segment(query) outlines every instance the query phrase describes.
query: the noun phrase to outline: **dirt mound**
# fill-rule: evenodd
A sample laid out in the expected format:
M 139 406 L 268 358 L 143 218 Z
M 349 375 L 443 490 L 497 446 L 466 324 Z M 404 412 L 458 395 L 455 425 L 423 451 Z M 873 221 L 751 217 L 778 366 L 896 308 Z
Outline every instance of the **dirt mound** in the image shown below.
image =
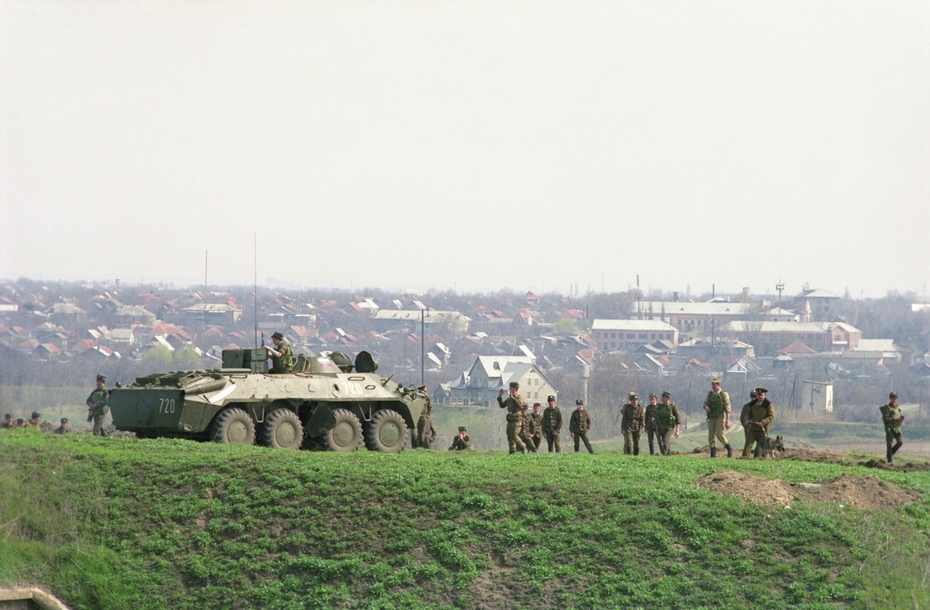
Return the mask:
M 930 462 L 912 458 L 897 458 L 897 464 L 889 464 L 882 459 L 838 453 L 833 451 L 791 447 L 782 452 L 775 451 L 772 459 L 785 459 L 789 460 L 836 464 L 846 466 L 860 466 L 896 472 L 913 472 L 930 470 Z M 710 453 L 709 446 L 695 447 L 691 453 L 696 456 L 706 456 Z M 734 458 L 740 458 L 742 450 L 734 445 Z M 718 456 L 726 456 L 725 449 L 718 449 Z
M 916 500 L 919 495 L 905 491 L 891 483 L 870 475 L 860 476 L 847 474 L 817 483 L 792 485 L 777 479 L 767 479 L 732 471 L 714 471 L 695 480 L 694 486 L 724 494 L 736 495 L 745 501 L 767 506 L 788 506 L 795 500 L 801 498 L 835 503 L 877 510 L 893 508 Z

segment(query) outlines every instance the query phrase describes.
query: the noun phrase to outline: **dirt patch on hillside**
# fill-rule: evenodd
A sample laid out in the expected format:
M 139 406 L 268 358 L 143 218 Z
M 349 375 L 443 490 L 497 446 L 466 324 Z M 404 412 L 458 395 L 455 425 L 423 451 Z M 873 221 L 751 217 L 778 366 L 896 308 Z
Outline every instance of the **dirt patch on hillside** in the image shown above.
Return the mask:
M 905 491 L 891 483 L 870 475 L 860 476 L 846 474 L 818 483 L 793 485 L 777 479 L 768 479 L 731 471 L 715 471 L 693 481 L 696 487 L 710 490 L 723 494 L 736 495 L 743 500 L 766 506 L 788 506 L 798 498 L 849 505 L 876 510 L 889 509 L 917 500 L 918 494 Z
M 845 454 L 832 451 L 793 447 L 780 451 L 775 451 L 772 459 L 780 459 L 824 463 L 831 463 L 846 466 L 860 466 L 896 472 L 905 472 L 926 471 L 930 470 L 930 462 L 922 459 L 904 458 L 896 458 L 896 464 L 889 464 L 883 459 L 872 457 Z M 707 456 L 710 452 L 708 446 L 695 448 L 692 453 L 697 456 Z M 734 445 L 734 458 L 741 459 L 741 450 Z M 718 458 L 726 455 L 725 450 L 718 449 Z

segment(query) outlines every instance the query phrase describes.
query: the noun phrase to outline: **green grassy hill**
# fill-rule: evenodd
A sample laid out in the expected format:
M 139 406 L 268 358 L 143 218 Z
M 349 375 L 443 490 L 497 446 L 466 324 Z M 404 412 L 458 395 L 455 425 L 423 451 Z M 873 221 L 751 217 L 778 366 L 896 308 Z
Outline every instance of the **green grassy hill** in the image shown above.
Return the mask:
M 289 452 L 183 441 L 110 439 L 2 431 L 0 441 L 0 583 L 35 583 L 45 586 L 75 609 L 332 608 L 628 608 L 632 607 L 899 608 L 930 607 L 930 538 L 930 472 L 898 473 L 802 462 L 721 460 L 695 457 L 627 457 L 616 453 L 509 456 L 502 452 L 406 451 L 398 455 Z M 812 501 L 797 501 L 790 509 L 759 506 L 692 486 L 693 481 L 716 467 L 792 482 L 815 482 L 845 473 L 868 474 L 920 494 L 921 500 L 900 508 L 877 512 Z

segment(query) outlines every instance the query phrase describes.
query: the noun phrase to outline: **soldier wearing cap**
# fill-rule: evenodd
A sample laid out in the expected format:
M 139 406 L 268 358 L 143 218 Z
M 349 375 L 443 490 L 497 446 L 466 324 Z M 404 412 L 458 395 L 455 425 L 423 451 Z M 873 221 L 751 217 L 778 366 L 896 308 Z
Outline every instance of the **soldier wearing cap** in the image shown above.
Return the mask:
M 730 399 L 728 393 L 720 388 L 720 378 L 714 378 L 711 382 L 712 388 L 708 393 L 702 406 L 707 414 L 708 436 L 711 457 L 715 459 L 717 452 L 716 442 L 718 438 L 727 451 L 727 457 L 732 457 L 733 449 L 726 437 L 724 431 L 729 428 L 729 417 L 731 412 Z
M 17 418 L 16 422 L 15 427 L 19 429 L 23 429 L 28 427 L 27 422 L 25 419 L 21 418 Z
M 69 423 L 68 418 L 60 418 L 60 426 L 53 431 L 54 434 L 63 435 L 71 432 L 69 427 Z
M 33 411 L 31 415 L 31 419 L 27 423 L 27 427 L 39 431 L 41 431 L 39 419 L 40 419 L 41 415 L 38 411 Z
M 290 372 L 294 364 L 293 352 L 289 344 L 285 343 L 283 335 L 279 332 L 275 332 L 271 337 L 274 347 L 264 346 L 272 360 L 272 366 L 269 372 L 277 374 Z
M 518 435 L 528 452 L 537 452 L 531 436 L 531 429 L 532 425 L 531 420 L 531 416 L 528 412 L 528 408 L 525 402 L 521 410 L 521 420 L 518 425 Z
M 628 455 L 639 455 L 639 442 L 641 433 L 645 425 L 645 409 L 638 403 L 638 395 L 634 392 L 630 392 L 628 396 L 628 401 L 621 409 L 621 431 L 624 437 L 624 453 Z
M 758 395 L 754 388 L 750 393 L 750 401 L 744 404 L 743 408 L 742 408 L 739 420 L 744 430 L 744 441 L 748 443 L 749 435 L 750 407 L 755 402 Z
M 422 412 L 418 420 L 414 438 L 414 448 L 419 448 L 432 449 L 437 435 L 437 431 L 435 426 L 431 420 L 431 403 L 427 396 L 427 403 Z
M 588 438 L 588 431 L 590 430 L 592 423 L 589 413 L 584 408 L 584 403 L 579 398 L 576 402 L 576 410 L 572 412 L 569 428 L 571 435 L 574 439 L 574 446 L 575 452 L 579 452 L 580 448 L 580 442 L 583 441 L 586 448 L 592 454 L 594 453 Z
M 542 432 L 546 439 L 549 452 L 561 452 L 560 443 L 560 432 L 563 425 L 563 416 L 561 411 L 556 405 L 555 395 L 549 395 L 547 399 L 547 407 L 543 413 L 542 420 Z
M 507 409 L 506 422 L 507 420 L 507 434 L 509 453 L 514 454 L 518 450 L 522 453 L 526 453 L 526 448 L 518 433 L 522 421 L 521 410 L 523 409 L 524 401 L 522 397 L 518 392 L 519 386 L 519 382 L 509 382 L 508 399 L 502 399 L 504 390 L 500 388 L 497 400 L 501 409 Z
M 892 391 L 889 395 L 889 403 L 880 407 L 881 415 L 885 430 L 886 444 L 886 459 L 888 464 L 894 464 L 894 454 L 900 449 L 903 444 L 901 428 L 904 416 L 897 404 L 898 396 L 896 392 Z
M 534 452 L 538 452 L 542 437 L 542 421 L 541 406 L 539 402 L 535 402 L 531 413 L 527 416 L 526 429 L 527 435 L 532 443 Z
M 647 435 L 650 456 L 655 454 L 655 441 L 658 436 L 657 423 L 656 417 L 657 411 L 657 395 L 654 393 L 649 393 L 649 404 L 645 406 L 645 428 Z M 662 452 L 661 447 L 661 439 L 659 439 L 660 453 Z
M 4 422 L 0 425 L 0 429 L 10 429 L 15 428 L 14 418 L 9 412 L 5 414 Z
M 746 430 L 746 442 L 742 454 L 742 458 L 748 458 L 753 444 L 756 443 L 755 456 L 760 456 L 761 442 L 768 435 L 769 427 L 775 416 L 774 406 L 767 398 L 767 389 L 759 387 L 755 389 L 756 399 L 750 403 L 746 419 L 741 415 L 741 422 Z
M 104 421 L 109 410 L 108 400 L 109 392 L 105 385 L 107 379 L 105 375 L 99 374 L 96 377 L 96 389 L 92 391 L 86 402 L 88 409 L 88 422 L 93 422 L 93 435 L 107 436 L 104 425 Z
M 471 448 L 471 442 L 470 438 L 467 434 L 466 426 L 459 426 L 457 436 L 454 438 L 449 450 L 467 450 Z
M 664 455 L 671 455 L 670 445 L 672 437 L 678 438 L 680 435 L 680 425 L 681 421 L 679 411 L 677 405 L 670 400 L 670 392 L 663 390 L 661 403 L 657 406 L 656 413 L 656 419 L 660 452 Z

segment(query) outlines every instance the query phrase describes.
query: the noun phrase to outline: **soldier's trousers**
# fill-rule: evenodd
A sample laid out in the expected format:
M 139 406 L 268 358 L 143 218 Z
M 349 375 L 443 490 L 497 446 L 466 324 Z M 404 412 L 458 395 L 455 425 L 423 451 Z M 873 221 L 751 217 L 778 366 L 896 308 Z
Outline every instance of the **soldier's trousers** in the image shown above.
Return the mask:
M 518 421 L 507 421 L 507 435 L 509 451 L 510 453 L 514 453 L 518 450 L 523 451 L 525 447 L 517 432 Z
M 633 455 L 639 455 L 639 442 L 641 434 L 639 430 L 634 431 L 630 430 L 625 430 L 623 433 L 625 450 L 631 451 Z
M 710 447 L 712 448 L 716 447 L 716 440 L 720 440 L 723 446 L 725 446 L 729 444 L 724 432 L 724 417 L 722 414 L 721 416 L 707 419 L 708 431 L 708 442 Z
M 536 451 L 538 452 L 539 446 L 540 448 L 542 438 L 538 435 L 530 436 Z
M 106 417 L 106 413 L 101 414 L 95 414 L 93 417 L 94 424 L 93 429 L 93 435 L 107 436 L 107 433 L 104 424 Z
M 650 448 L 654 447 L 654 443 L 657 439 L 661 446 L 661 438 L 656 428 L 646 428 L 647 437 Z
M 657 433 L 659 437 L 660 441 L 660 447 L 664 455 L 671 455 L 670 444 L 674 435 L 674 428 L 670 428 L 665 430 L 659 430 Z
M 746 442 L 742 454 L 742 458 L 749 458 L 751 455 L 751 450 L 754 443 L 759 443 L 767 436 L 765 430 L 759 428 L 752 423 L 750 423 L 748 428 L 746 428 Z M 761 445 L 757 444 L 757 451 L 760 446 Z
M 903 439 L 901 430 L 894 430 L 887 426 L 885 430 L 886 436 L 886 442 L 887 454 L 889 457 L 895 454 L 903 444 Z
M 532 452 L 536 452 L 536 448 L 531 436 L 525 433 L 518 436 L 523 443 L 527 450 Z
M 574 448 L 575 452 L 579 452 L 580 448 L 580 442 L 583 441 L 586 448 L 592 454 L 594 453 L 590 443 L 587 437 L 586 433 L 574 433 Z
M 546 435 L 547 442 L 548 448 L 548 452 L 553 452 L 553 446 L 556 453 L 561 453 L 560 442 L 560 432 L 556 431 L 558 432 L 553 432 Z

